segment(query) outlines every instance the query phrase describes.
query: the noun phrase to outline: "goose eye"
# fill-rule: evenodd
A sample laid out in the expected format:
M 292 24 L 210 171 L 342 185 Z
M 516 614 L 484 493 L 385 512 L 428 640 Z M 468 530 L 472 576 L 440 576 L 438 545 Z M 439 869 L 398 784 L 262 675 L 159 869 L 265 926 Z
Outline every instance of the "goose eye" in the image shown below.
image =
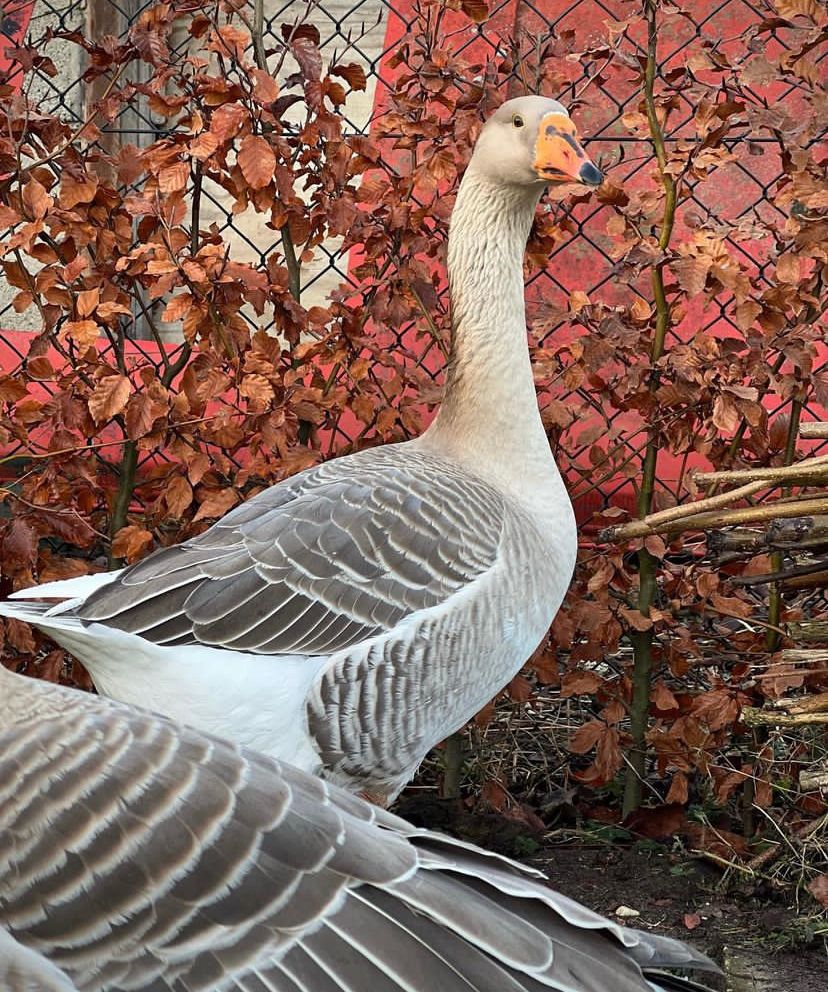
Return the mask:
M 519 115 L 514 115 L 512 119 L 513 127 L 520 128 L 524 126 L 524 122 L 523 118 Z

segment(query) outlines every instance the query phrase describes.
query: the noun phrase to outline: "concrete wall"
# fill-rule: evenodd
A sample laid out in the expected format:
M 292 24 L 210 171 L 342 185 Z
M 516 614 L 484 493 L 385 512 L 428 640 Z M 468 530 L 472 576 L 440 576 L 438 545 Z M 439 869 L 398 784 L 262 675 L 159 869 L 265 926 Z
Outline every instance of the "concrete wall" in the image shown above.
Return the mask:
M 367 89 L 350 95 L 344 111 L 350 130 L 367 130 L 373 108 L 376 80 L 372 67 L 381 54 L 386 29 L 387 7 L 379 0 L 367 0 L 354 10 L 354 0 L 323 0 L 320 7 L 311 7 L 307 17 L 305 4 L 292 3 L 287 11 L 283 0 L 265 0 L 264 11 L 266 24 L 272 19 L 272 33 L 280 38 L 280 24 L 298 21 L 315 24 L 320 33 L 320 44 L 325 63 L 330 64 L 335 60 L 345 63 L 356 62 L 364 66 L 367 77 Z M 232 230 L 223 232 L 235 259 L 255 264 L 275 247 L 281 253 L 279 232 L 266 226 L 267 215 L 258 214 L 252 208 L 232 218 Z M 323 305 L 330 292 L 340 284 L 347 269 L 347 257 L 335 260 L 336 268 L 321 246 L 315 250 L 313 260 L 302 265 L 301 302 L 306 306 Z M 215 222 L 220 229 L 226 224 L 231 199 L 213 183 L 204 184 L 201 224 L 206 227 Z M 295 105 L 288 113 L 287 118 L 298 123 L 303 117 L 302 105 Z M 297 69 L 292 59 L 288 58 L 280 75 L 282 79 Z M 328 252 L 336 253 L 340 241 L 332 239 L 323 245 Z M 255 320 L 258 324 L 267 323 L 266 316 Z M 271 68 L 277 63 L 273 57 Z M 354 47 L 349 47 L 348 37 Z
M 51 59 L 57 71 L 53 78 L 43 73 L 34 73 L 27 77 L 30 98 L 38 109 L 48 113 L 64 108 L 63 115 L 68 122 L 78 124 L 83 120 L 84 85 L 81 80 L 83 51 L 78 47 L 61 40 L 54 40 L 41 47 L 41 52 Z M 86 23 L 86 0 L 73 4 L 67 3 L 63 0 L 54 0 L 50 5 L 39 0 L 35 3 L 26 38 L 31 42 L 38 41 L 49 26 L 54 30 L 83 30 Z M 19 291 L 0 278 L 0 327 L 21 330 L 39 330 L 42 326 L 36 306 L 18 314 L 11 308 L 11 301 Z
M 368 80 L 368 90 L 351 95 L 344 110 L 351 130 L 366 129 L 372 112 L 376 80 L 371 67 L 381 54 L 388 10 L 380 0 L 366 0 L 354 9 L 355 0 L 322 0 L 319 6 L 281 0 L 265 0 L 264 14 L 274 36 L 281 37 L 281 23 L 310 22 L 318 26 L 324 62 L 358 62 L 364 66 Z M 222 189 L 205 180 L 201 206 L 200 227 L 206 228 L 215 223 L 231 246 L 232 258 L 258 265 L 273 249 L 281 253 L 279 232 L 266 226 L 268 214 L 257 214 L 252 208 L 231 218 L 232 227 L 227 227 L 231 202 Z M 71 6 L 63 0 L 52 0 L 53 7 L 41 1 L 36 3 L 28 33 L 29 40 L 38 40 L 49 25 L 56 30 L 80 29 L 92 36 L 124 33 L 128 25 L 128 14 L 143 7 L 139 0 L 82 0 Z M 76 45 L 56 39 L 43 48 L 56 65 L 57 76 L 36 75 L 29 90 L 39 106 L 50 113 L 60 109 L 68 123 L 79 123 L 83 118 L 85 102 L 97 99 L 96 84 L 87 88 L 81 79 L 83 51 Z M 347 259 L 338 259 L 338 273 L 325 251 L 317 247 L 313 260 L 302 265 L 302 303 L 306 306 L 322 304 L 347 269 Z M 107 141 L 111 152 L 117 140 L 145 146 L 154 140 L 149 112 L 145 109 L 139 114 L 126 113 L 116 122 L 120 132 Z M 9 305 L 18 291 L 4 283 L 0 285 L 0 327 L 36 331 L 40 326 L 38 311 L 33 307 L 19 315 Z M 163 335 L 172 342 L 180 339 L 180 323 L 161 327 Z M 271 320 L 267 314 L 257 319 L 252 311 L 247 314 L 256 325 L 267 327 Z M 297 67 L 288 58 L 281 74 L 287 75 Z M 323 247 L 334 254 L 340 245 L 334 240 Z M 291 108 L 294 121 L 302 118 L 302 107 Z M 134 79 L 142 67 L 138 63 L 125 77 Z M 185 45 L 188 35 L 184 29 L 177 41 Z M 164 120 L 157 120 L 158 128 L 163 128 Z

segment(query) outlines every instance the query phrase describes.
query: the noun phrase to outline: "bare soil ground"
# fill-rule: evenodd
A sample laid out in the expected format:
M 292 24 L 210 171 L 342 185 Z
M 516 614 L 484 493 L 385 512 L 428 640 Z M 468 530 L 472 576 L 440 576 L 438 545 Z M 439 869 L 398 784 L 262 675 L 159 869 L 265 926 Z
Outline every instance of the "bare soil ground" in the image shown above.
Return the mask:
M 499 814 L 467 813 L 455 804 L 427 797 L 403 797 L 395 810 L 417 824 L 452 833 L 508 855 L 543 871 L 557 890 L 620 922 L 687 940 L 706 952 L 723 967 L 724 976 L 697 976 L 712 988 L 724 992 L 826 992 L 828 988 L 828 935 L 815 937 L 808 931 L 826 926 L 813 918 L 813 907 L 796 907 L 793 889 L 723 887 L 720 869 L 656 843 L 600 843 L 576 838 L 563 843 L 536 835 L 527 842 L 525 827 Z M 615 913 L 622 905 L 638 912 L 639 916 L 620 919 Z
M 634 926 L 668 934 L 694 943 L 724 967 L 724 977 L 704 976 L 706 984 L 731 992 L 825 992 L 828 987 L 828 957 L 823 947 L 785 949 L 780 946 L 794 939 L 800 919 L 789 895 L 778 893 L 763 895 L 719 892 L 720 873 L 699 862 L 683 862 L 668 854 L 618 845 L 596 848 L 580 846 L 546 848 L 524 861 L 545 872 L 554 888 L 611 917 L 621 905 L 638 911 L 641 916 L 624 921 Z M 693 926 L 691 931 L 685 924 L 685 915 Z

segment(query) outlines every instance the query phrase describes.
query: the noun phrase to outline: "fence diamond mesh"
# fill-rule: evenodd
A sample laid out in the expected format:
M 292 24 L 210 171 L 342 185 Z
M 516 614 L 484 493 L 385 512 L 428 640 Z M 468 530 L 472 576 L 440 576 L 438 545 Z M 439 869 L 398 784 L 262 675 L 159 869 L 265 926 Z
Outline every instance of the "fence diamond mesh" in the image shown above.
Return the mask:
M 507 0 L 489 5 L 486 20 L 449 26 L 443 46 L 457 57 L 474 55 L 481 76 L 457 82 L 471 87 L 484 77 L 509 95 L 540 89 L 575 104 L 579 123 L 599 161 L 612 165 L 611 176 L 633 190 L 642 187 L 655 162 L 652 141 L 640 126 L 640 86 L 635 72 L 604 74 L 599 61 L 567 58 L 566 48 L 598 51 L 606 45 L 608 23 L 633 42 L 633 59 L 645 57 L 646 38 L 635 18 L 637 6 L 618 0 Z M 266 64 L 283 81 L 296 66 L 284 55 L 285 25 L 311 25 L 325 64 L 354 63 L 364 71 L 365 89 L 353 89 L 341 111 L 347 133 L 371 135 L 382 117 L 397 74 L 392 62 L 403 34 L 416 28 L 420 8 L 407 0 L 330 0 L 280 3 L 268 1 L 229 5 L 251 29 L 260 25 Z M 112 74 L 88 80 L 84 48 L 70 42 L 72 33 L 120 43 L 152 5 L 138 0 L 81 0 L 77 2 L 3 0 L 2 30 L 12 48 L 27 37 L 41 39 L 51 64 L 40 67 L 3 59 L 6 87 L 24 87 L 46 113 L 58 112 L 71 127 L 81 128 L 92 106 L 106 95 Z M 566 217 L 570 238 L 551 247 L 545 264 L 536 266 L 527 279 L 530 332 L 536 350 L 572 335 L 572 294 L 621 303 L 637 293 L 647 298 L 646 281 L 619 283 L 607 225 L 609 208 L 595 201 L 575 204 Z M 585 384 L 568 383 L 562 366 L 554 398 L 562 405 L 575 404 L 585 417 L 593 407 L 595 422 L 568 424 L 560 439 L 571 466 L 570 481 L 583 518 L 616 502 L 631 506 L 629 480 L 617 470 L 621 451 L 636 459 L 643 449 L 640 422 L 601 410 Z M 768 193 L 785 179 L 777 143 L 770 135 L 725 137 L 726 148 L 741 148 L 714 185 L 686 177 L 689 198 L 683 203 L 685 220 L 712 225 L 771 217 L 777 210 Z M 762 2 L 699 0 L 691 5 L 692 15 L 667 19 L 659 39 L 658 77 L 667 78 L 692 44 L 709 54 L 726 53 L 733 39 L 747 26 L 767 18 L 772 9 Z M 259 212 L 235 210 L 224 190 L 206 179 L 202 186 L 200 224 L 226 238 L 233 258 L 266 267 L 269 258 L 284 259 L 285 244 Z M 334 294 L 360 293 L 362 286 L 352 252 L 341 252 L 342 238 L 330 238 L 312 247 L 300 261 L 299 298 L 305 308 L 323 304 Z M 139 87 L 95 138 L 110 155 L 127 146 L 145 147 L 164 136 L 168 118 L 155 112 L 139 85 L 149 70 L 137 60 L 123 74 Z M 157 365 L 159 340 L 169 361 L 174 363 L 182 346 L 180 325 L 161 321 L 156 303 L 148 299 L 135 305 L 123 328 L 138 355 Z M 15 311 L 12 289 L 0 296 L 0 332 L 5 370 L 12 371 L 27 358 L 29 334 L 39 329 L 37 310 Z M 741 333 L 724 306 L 690 312 L 670 332 L 675 342 L 697 333 Z M 397 343 L 432 377 L 439 378 L 443 362 L 438 341 L 425 335 L 411 339 L 412 324 L 401 325 Z M 679 87 L 664 136 L 668 146 L 692 139 L 696 108 Z M 728 248 L 766 282 L 767 252 L 757 243 L 727 235 Z M 189 26 L 201 4 L 173 4 L 184 13 L 169 42 L 182 60 L 194 48 Z M 387 159 L 377 164 L 393 177 L 417 161 L 417 150 L 401 157 L 386 139 Z M 596 429 L 609 438 L 614 452 L 612 467 L 603 474 L 594 463 Z M 360 438 L 359 430 L 338 421 L 327 450 L 343 450 Z M 682 472 L 668 464 L 657 483 L 671 501 L 680 495 Z M 242 310 L 252 329 L 280 330 L 274 314 L 259 316 Z M 777 89 L 776 102 L 795 105 L 800 96 L 795 82 Z M 287 107 L 285 120 L 301 127 L 302 104 Z M 785 31 L 771 30 L 773 51 L 786 50 Z M 166 456 L 158 450 L 140 454 L 138 466 Z M 780 398 L 769 410 L 773 416 L 791 402 Z M 455 4 L 478 15 L 483 4 Z M 824 45 L 814 53 L 816 66 L 824 65 Z M 821 410 L 804 405 L 805 415 L 821 416 Z M 445 314 L 445 288 L 439 288 L 439 305 Z

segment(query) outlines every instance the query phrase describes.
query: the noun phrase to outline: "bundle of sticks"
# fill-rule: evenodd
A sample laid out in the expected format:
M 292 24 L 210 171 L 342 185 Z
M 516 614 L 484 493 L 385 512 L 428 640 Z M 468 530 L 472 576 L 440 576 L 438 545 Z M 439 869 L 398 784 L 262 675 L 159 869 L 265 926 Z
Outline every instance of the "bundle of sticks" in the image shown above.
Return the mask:
M 612 543 L 656 534 L 670 536 L 690 531 L 705 532 L 707 551 L 719 567 L 764 555 L 769 557 L 769 570 L 731 577 L 733 583 L 746 587 L 768 586 L 769 599 L 797 591 L 816 592 L 828 588 L 828 454 L 808 456 L 791 465 L 697 473 L 693 483 L 710 494 L 704 498 L 664 509 L 646 517 L 604 529 L 598 538 Z M 798 670 L 812 676 L 828 672 L 828 621 L 817 614 L 817 618 L 782 625 L 786 645 L 774 653 L 770 665 L 776 672 Z M 746 708 L 743 713 L 746 724 L 788 727 L 828 724 L 828 691 L 816 691 L 811 694 L 778 699 L 764 708 Z M 800 783 L 805 790 L 828 789 L 828 765 L 802 772 Z M 828 440 L 828 422 L 799 424 L 799 437 L 804 440 Z

